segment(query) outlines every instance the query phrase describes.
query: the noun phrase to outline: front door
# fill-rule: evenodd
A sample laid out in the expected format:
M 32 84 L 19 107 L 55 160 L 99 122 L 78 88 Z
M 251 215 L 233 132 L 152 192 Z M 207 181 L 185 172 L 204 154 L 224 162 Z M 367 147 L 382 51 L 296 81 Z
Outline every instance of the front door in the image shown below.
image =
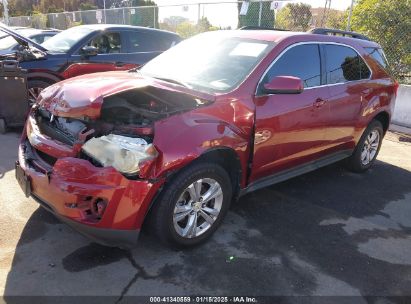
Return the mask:
M 325 124 L 328 116 L 328 88 L 323 85 L 319 44 L 298 44 L 290 47 L 276 58 L 259 85 L 255 98 L 256 114 L 254 152 L 250 182 L 254 182 L 259 179 L 302 164 L 311 160 L 324 149 Z M 300 94 L 280 94 L 264 95 L 262 88 L 264 84 L 276 76 L 293 76 L 301 78 L 304 83 L 304 91 Z
M 98 50 L 98 54 L 94 56 L 90 56 L 86 57 L 81 54 L 81 49 L 77 54 L 73 54 L 70 59 L 71 64 L 65 73 L 69 74 L 67 78 L 85 74 L 108 71 L 127 70 L 137 66 L 125 61 L 129 58 L 126 53 L 126 47 L 124 41 L 125 37 L 123 33 L 114 31 L 112 32 L 104 32 L 94 37 L 86 44 L 83 46 L 95 46 Z

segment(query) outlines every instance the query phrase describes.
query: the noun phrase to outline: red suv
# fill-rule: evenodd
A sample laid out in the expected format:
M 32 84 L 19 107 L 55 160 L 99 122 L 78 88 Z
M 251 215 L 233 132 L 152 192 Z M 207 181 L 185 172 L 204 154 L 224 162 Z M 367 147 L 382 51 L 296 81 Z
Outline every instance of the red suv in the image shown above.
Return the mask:
M 237 30 L 212 32 L 198 35 L 179 44 L 149 62 L 141 68 L 124 72 L 110 72 L 81 76 L 60 82 L 42 91 L 28 118 L 19 147 L 19 159 L 16 165 L 16 176 L 27 196 L 31 196 L 47 209 L 82 233 L 103 244 L 125 247 L 135 244 L 143 223 L 147 222 L 162 240 L 172 244 L 187 246 L 197 244 L 209 237 L 220 225 L 232 201 L 245 194 L 344 159 L 354 172 L 364 172 L 374 163 L 390 121 L 397 85 L 386 71 L 387 63 L 379 45 L 353 33 L 342 33 L 353 37 L 330 36 L 326 30 L 309 33 L 300 33 L 265 30 Z

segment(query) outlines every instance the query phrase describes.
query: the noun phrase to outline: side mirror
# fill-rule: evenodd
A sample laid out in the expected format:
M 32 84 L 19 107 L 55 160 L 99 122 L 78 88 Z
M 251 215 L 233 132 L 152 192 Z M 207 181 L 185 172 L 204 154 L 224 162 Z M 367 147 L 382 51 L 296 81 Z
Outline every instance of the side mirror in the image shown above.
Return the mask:
M 81 53 L 84 57 L 88 57 L 95 56 L 98 54 L 98 49 L 96 47 L 92 46 L 86 46 L 81 49 Z
M 269 94 L 299 94 L 303 92 L 304 86 L 302 81 L 300 78 L 291 76 L 278 76 L 273 78 L 270 82 L 264 84 L 264 93 Z

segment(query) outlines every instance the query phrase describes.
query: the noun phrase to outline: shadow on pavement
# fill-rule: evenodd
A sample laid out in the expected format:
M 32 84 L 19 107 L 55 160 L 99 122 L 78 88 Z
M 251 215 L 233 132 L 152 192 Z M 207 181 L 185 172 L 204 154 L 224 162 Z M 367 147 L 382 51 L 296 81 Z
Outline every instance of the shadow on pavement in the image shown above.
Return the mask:
M 14 169 L 15 162 L 17 159 L 18 143 L 18 139 L 20 136 L 22 129 L 16 128 L 5 134 L 0 134 L 0 155 L 2 156 L 0 159 L 0 179 L 4 178 L 5 173 L 9 171 Z
M 411 295 L 411 207 L 411 172 L 379 161 L 370 172 L 360 175 L 347 172 L 338 164 L 333 165 L 248 195 L 232 207 L 222 226 L 206 244 L 190 250 L 175 251 L 158 244 L 156 238 L 143 233 L 137 248 L 131 252 L 90 243 L 81 236 L 60 224 L 42 208 L 35 211 L 26 223 L 15 251 L 12 268 L 7 278 L 5 295 L 14 295 L 19 291 L 32 290 L 42 294 L 54 294 L 61 295 L 98 293 L 113 295 L 121 302 L 124 295 L 219 295 L 332 295 L 395 296 Z M 40 258 L 46 256 L 55 263 L 50 266 Z M 13 303 L 14 297 L 5 298 L 8 303 Z M 89 287 L 91 281 L 95 287 Z

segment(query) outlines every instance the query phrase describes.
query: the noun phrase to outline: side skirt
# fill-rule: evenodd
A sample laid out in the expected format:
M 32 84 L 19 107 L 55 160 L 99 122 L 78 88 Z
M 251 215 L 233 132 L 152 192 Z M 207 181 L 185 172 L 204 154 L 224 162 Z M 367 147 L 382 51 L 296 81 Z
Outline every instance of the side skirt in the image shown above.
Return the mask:
M 246 194 L 284 181 L 295 177 L 315 170 L 339 161 L 344 159 L 352 155 L 353 150 L 345 150 L 340 152 L 334 153 L 320 159 L 313 161 L 307 163 L 296 167 L 291 169 L 285 170 L 274 174 L 260 179 L 254 182 L 249 184 L 246 188 L 242 189 L 239 196 L 242 196 Z

